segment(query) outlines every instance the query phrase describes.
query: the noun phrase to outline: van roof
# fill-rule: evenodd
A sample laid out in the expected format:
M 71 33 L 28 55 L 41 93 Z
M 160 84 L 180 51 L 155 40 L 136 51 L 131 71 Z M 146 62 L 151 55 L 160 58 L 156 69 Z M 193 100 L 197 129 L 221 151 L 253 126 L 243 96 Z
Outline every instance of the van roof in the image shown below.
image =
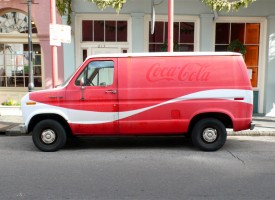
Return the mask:
M 102 58 L 109 57 L 107 58 L 114 57 L 161 57 L 180 56 L 240 56 L 243 54 L 232 52 L 155 52 L 151 53 L 145 52 L 147 53 L 119 53 L 101 54 L 88 56 L 86 59 L 93 58 Z

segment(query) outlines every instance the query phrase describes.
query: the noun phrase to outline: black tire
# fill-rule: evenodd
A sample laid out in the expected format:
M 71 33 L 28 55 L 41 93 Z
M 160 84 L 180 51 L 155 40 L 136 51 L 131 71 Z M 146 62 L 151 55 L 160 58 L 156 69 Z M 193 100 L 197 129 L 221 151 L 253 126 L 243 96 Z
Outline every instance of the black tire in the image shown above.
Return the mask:
M 192 133 L 192 141 L 195 146 L 204 151 L 215 151 L 221 148 L 225 143 L 227 138 L 227 134 L 226 129 L 223 123 L 220 121 L 214 118 L 206 118 L 197 122 L 193 128 Z
M 35 126 L 32 133 L 32 138 L 34 143 L 36 147 L 42 151 L 49 152 L 57 151 L 65 145 L 67 138 L 66 132 L 64 127 L 57 121 L 55 120 L 48 119 L 40 121 L 36 126 L 35 124 Z

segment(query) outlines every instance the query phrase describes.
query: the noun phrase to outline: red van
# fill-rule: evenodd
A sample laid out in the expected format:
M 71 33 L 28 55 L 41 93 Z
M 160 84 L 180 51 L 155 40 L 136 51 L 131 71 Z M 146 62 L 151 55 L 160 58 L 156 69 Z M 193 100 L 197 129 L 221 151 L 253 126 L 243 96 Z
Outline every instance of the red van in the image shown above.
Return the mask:
M 88 57 L 72 76 L 64 83 L 57 88 L 28 93 L 21 100 L 24 122 L 22 129 L 26 132 L 32 132 L 33 141 L 36 147 L 43 151 L 55 151 L 63 147 L 68 136 L 86 136 L 161 135 L 175 135 L 190 134 L 193 142 L 200 150 L 211 151 L 217 150 L 223 146 L 227 137 L 226 127 L 238 131 L 253 128 L 252 121 L 253 94 L 245 63 L 240 53 L 151 53 L 129 54 L 117 54 L 101 55 Z

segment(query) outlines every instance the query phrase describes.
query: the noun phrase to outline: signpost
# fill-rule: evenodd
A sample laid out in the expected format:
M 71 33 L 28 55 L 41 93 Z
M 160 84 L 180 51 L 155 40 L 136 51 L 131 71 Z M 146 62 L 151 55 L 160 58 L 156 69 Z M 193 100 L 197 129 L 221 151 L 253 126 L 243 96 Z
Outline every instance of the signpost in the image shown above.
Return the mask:
M 57 60 L 57 47 L 58 46 L 54 45 L 52 47 L 52 87 L 54 88 L 56 86 L 58 77 Z M 51 24 L 55 25 L 56 23 L 56 1 L 54 0 L 50 0 L 50 10 L 51 20 Z
M 173 34 L 174 30 L 173 32 L 174 16 L 174 0 L 168 0 L 168 52 L 173 52 Z
M 32 37 L 32 33 L 31 16 L 31 6 L 32 2 L 31 0 L 27 0 L 28 10 L 28 50 L 29 48 L 28 55 L 29 73 L 29 80 L 28 87 L 28 91 L 31 92 L 34 90 L 34 85 L 33 68 L 33 54 Z
M 52 47 L 52 86 L 53 88 L 56 87 L 58 81 L 58 77 L 57 58 L 57 46 L 61 46 L 61 42 L 71 43 L 71 27 L 66 25 L 62 25 L 56 24 L 56 0 L 51 0 L 50 5 L 51 11 L 51 15 L 50 34 L 50 44 Z

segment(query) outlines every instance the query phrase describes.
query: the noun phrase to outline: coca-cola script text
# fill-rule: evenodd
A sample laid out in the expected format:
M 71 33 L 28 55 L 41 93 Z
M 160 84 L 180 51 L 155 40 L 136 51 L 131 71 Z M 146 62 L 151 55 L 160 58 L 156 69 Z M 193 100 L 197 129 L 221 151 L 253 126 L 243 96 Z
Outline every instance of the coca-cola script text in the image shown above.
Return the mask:
M 209 80 L 210 73 L 209 69 L 208 71 L 209 66 L 196 63 L 190 63 L 186 64 L 183 66 L 177 66 L 171 67 L 165 66 L 161 66 L 160 63 L 155 63 L 157 64 L 152 65 L 148 71 L 146 76 L 147 80 L 152 82 L 164 80 L 173 81 L 173 80 L 178 81 L 192 82 L 193 81 L 201 82 L 205 82 Z

